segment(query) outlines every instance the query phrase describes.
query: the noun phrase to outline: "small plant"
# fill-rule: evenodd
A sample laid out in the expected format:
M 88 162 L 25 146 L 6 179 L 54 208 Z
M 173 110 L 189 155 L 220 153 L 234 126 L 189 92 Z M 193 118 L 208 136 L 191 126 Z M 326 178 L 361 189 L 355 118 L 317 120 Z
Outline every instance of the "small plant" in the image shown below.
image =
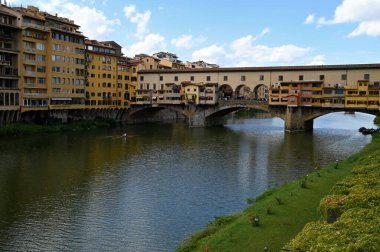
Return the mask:
M 247 197 L 246 202 L 250 205 L 254 204 L 255 200 L 254 198 L 248 198 Z
M 260 220 L 259 216 L 255 214 L 251 214 L 250 216 L 249 214 L 249 222 L 254 226 L 259 226 L 260 222 Z
M 276 200 L 278 205 L 283 205 L 284 203 L 281 198 L 277 197 L 275 197 Z
M 268 215 L 272 215 L 273 213 L 271 206 L 268 206 L 266 211 Z
M 321 177 L 321 174 L 318 172 L 317 171 L 317 176 L 320 177 Z
M 306 189 L 307 187 L 307 179 L 303 179 L 305 180 L 302 180 L 300 184 L 301 186 L 301 188 Z

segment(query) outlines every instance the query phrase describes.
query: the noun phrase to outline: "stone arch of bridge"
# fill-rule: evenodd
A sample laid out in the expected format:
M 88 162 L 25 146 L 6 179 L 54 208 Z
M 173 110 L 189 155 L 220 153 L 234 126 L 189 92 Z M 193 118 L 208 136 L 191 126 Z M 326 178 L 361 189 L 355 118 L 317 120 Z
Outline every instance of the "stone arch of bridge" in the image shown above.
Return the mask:
M 216 119 L 217 118 L 221 118 L 230 113 L 236 111 L 243 109 L 248 109 L 246 108 L 258 110 L 266 112 L 271 112 L 269 107 L 268 104 L 262 103 L 256 101 L 250 100 L 237 100 L 230 104 L 221 104 L 214 110 L 206 111 L 205 116 L 206 121 L 212 121 Z
M 222 99 L 229 99 L 233 98 L 233 89 L 230 85 L 226 84 L 222 84 L 219 88 L 218 90 L 219 94 L 219 98 Z
M 342 112 L 349 112 L 362 113 L 371 115 L 375 116 L 379 116 L 380 115 L 380 111 L 361 109 L 350 110 L 344 109 L 338 109 L 334 110 L 332 109 L 328 109 L 324 111 L 320 110 L 321 111 L 315 111 L 309 114 L 304 117 L 304 122 L 306 123 L 312 121 L 313 121 L 318 118 L 324 116 L 328 114 Z

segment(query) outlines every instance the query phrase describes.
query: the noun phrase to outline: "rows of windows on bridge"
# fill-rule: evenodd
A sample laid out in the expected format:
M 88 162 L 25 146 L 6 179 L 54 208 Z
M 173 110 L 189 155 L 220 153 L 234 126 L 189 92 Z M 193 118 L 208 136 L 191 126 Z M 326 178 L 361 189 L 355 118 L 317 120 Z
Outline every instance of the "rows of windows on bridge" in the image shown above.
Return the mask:
M 364 80 L 370 80 L 370 74 L 364 74 L 363 79 Z M 263 81 L 265 80 L 265 76 L 260 74 L 258 79 L 259 81 Z M 347 74 L 342 74 L 341 76 L 341 80 L 347 80 Z M 279 75 L 278 77 L 278 81 L 284 81 L 284 77 L 283 75 Z M 246 77 L 247 76 L 243 75 L 239 77 L 241 81 L 246 81 Z M 325 75 L 319 75 L 319 80 L 321 81 L 325 80 Z M 298 78 L 299 81 L 303 81 L 304 79 L 304 75 L 299 75 Z M 212 80 L 211 76 L 206 76 L 206 81 L 210 81 Z M 179 77 L 178 76 L 174 76 L 173 79 L 174 81 L 178 81 L 179 79 Z M 228 81 L 228 77 L 230 76 L 223 76 L 223 81 Z M 159 78 L 160 81 L 164 81 L 164 76 L 161 75 Z M 194 81 L 195 79 L 195 77 L 194 76 L 190 76 L 190 81 Z M 144 76 L 140 76 L 140 81 L 144 81 Z

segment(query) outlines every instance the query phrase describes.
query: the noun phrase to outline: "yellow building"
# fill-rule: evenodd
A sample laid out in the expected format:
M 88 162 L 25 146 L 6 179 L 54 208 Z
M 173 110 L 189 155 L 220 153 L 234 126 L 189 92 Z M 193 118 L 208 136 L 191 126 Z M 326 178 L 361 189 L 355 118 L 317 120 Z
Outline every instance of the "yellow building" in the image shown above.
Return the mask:
M 20 45 L 20 40 L 21 30 L 17 15 L 4 6 L 0 5 L 0 118 L 5 118 L 4 122 L 15 121 L 19 115 L 20 103 L 19 78 L 19 56 L 18 49 Z M 0 119 L 0 125 L 2 122 Z
M 129 59 L 125 57 L 120 57 L 118 58 L 117 67 L 117 84 L 118 90 L 117 88 L 118 94 L 117 92 L 118 101 L 120 101 L 120 103 L 119 107 L 122 108 L 128 108 L 130 104 L 131 97 L 135 91 L 135 90 L 131 83 L 131 76 L 132 78 L 131 71 L 129 61 Z
M 55 16 L 49 14 L 45 14 L 46 22 L 50 30 L 50 35 L 48 38 L 46 48 L 46 66 L 47 70 L 46 75 L 50 100 L 49 109 L 83 109 L 85 104 L 85 52 L 84 35 L 79 31 L 79 26 L 74 24 L 74 22 L 68 19 Z
M 87 68 L 86 93 L 86 107 L 99 109 L 116 108 L 121 105 L 122 101 L 118 94 L 118 82 L 117 78 L 118 58 L 121 56 L 118 50 L 119 49 L 110 43 L 101 42 L 94 40 L 86 40 L 86 50 Z M 120 93 L 124 89 L 120 86 Z
M 22 33 L 20 40 L 21 40 L 20 53 L 20 84 L 21 112 L 32 110 L 48 110 L 49 98 L 47 73 L 49 70 L 47 63 L 47 41 L 50 34 L 50 30 L 47 26 L 44 15 L 36 8 L 31 6 L 27 8 L 15 8 L 21 21 Z
M 79 109 L 84 108 L 84 78 L 85 74 L 84 65 L 84 37 L 79 30 L 79 26 L 69 19 L 51 15 L 45 12 L 41 12 L 38 8 L 31 6 L 26 7 L 12 8 L 21 20 L 21 24 L 22 30 L 20 52 L 21 57 L 21 69 L 20 73 L 21 77 L 20 85 L 21 91 L 21 112 L 32 110 Z

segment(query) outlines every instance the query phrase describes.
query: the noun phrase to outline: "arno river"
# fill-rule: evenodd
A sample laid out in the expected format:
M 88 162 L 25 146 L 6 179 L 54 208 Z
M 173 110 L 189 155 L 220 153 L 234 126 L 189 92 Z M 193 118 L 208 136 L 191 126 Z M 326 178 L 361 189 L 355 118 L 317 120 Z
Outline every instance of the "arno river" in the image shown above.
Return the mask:
M 169 124 L 131 125 L 124 128 L 95 130 L 82 133 L 66 133 L 38 135 L 23 137 L 1 137 L 0 145 L 0 251 L 173 251 L 187 235 L 203 227 L 216 216 L 235 213 L 247 207 L 246 199 L 255 197 L 270 187 L 277 186 L 306 174 L 318 166 L 342 159 L 359 150 L 371 140 L 371 136 L 362 136 L 357 130 L 360 126 L 373 127 L 373 117 L 363 114 L 347 115 L 337 113 L 322 117 L 314 122 L 314 132 L 284 133 L 282 120 L 276 118 L 258 119 L 230 119 L 224 127 L 210 128 L 189 128 L 183 123 Z M 129 133 L 125 140 L 121 136 L 125 130 Z

